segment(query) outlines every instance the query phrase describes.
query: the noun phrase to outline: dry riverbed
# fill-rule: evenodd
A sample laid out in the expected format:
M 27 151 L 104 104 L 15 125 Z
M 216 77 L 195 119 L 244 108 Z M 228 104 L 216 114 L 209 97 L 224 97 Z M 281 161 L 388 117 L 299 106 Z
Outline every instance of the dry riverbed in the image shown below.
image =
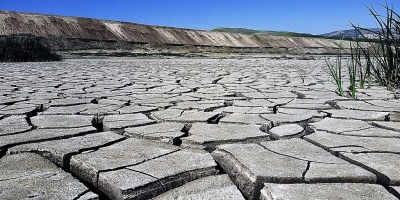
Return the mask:
M 399 94 L 375 86 L 369 89 L 359 90 L 355 101 L 337 95 L 335 86 L 326 72 L 325 59 L 307 60 L 261 59 L 81 59 L 50 63 L 0 63 L 0 199 L 150 199 L 365 199 L 398 199 L 400 190 L 400 105 Z

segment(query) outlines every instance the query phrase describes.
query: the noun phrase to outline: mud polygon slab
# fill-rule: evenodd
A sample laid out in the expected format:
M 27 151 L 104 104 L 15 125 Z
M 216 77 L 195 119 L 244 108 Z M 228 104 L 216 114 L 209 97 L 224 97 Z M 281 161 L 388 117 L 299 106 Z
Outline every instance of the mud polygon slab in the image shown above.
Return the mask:
M 187 133 L 182 132 L 185 126 L 186 125 L 182 123 L 168 122 L 162 122 L 164 123 L 160 123 L 144 126 L 130 128 L 126 128 L 125 131 L 125 135 L 132 137 L 135 137 L 149 139 L 153 139 L 158 140 L 165 141 L 172 144 L 174 140 L 178 139 L 178 138 L 183 136 Z
M 39 128 L 49 128 L 53 129 L 58 128 L 76 128 L 81 127 L 92 126 L 92 122 L 93 116 L 70 115 L 38 115 L 40 116 L 35 116 L 31 118 L 31 123 Z
M 391 185 L 398 186 L 400 185 L 400 168 L 397 166 L 400 166 L 400 154 L 386 153 L 353 153 L 339 152 L 340 156 L 343 158 L 356 165 L 362 166 L 363 168 L 367 169 L 377 175 L 379 181 L 387 185 Z
M 148 119 L 147 116 L 141 113 L 137 113 L 135 114 L 129 114 L 113 115 L 109 115 L 105 116 L 103 121 L 105 122 L 122 121 L 140 120 L 144 120 Z
M 272 114 L 273 112 L 273 110 L 266 107 L 253 107 L 248 111 L 244 113 L 249 114 Z
M 32 152 L 37 152 L 42 154 L 48 159 L 60 166 L 68 168 L 69 162 L 68 156 L 81 152 L 97 148 L 111 143 L 116 142 L 124 138 L 124 137 L 118 134 L 111 132 L 101 132 L 99 133 L 95 133 L 82 136 L 74 137 L 67 139 L 55 140 L 43 142 L 20 145 L 9 149 L 8 151 L 9 153 Z
M 216 163 L 208 152 L 200 150 L 192 149 L 183 149 L 176 152 L 153 159 L 133 166 L 127 167 L 129 169 L 151 175 L 151 176 L 156 177 L 160 180 L 164 178 L 169 177 L 187 172 L 196 171 L 194 170 L 202 169 L 207 170 L 204 172 L 216 173 Z M 168 184 L 165 181 L 164 185 Z M 192 174 L 195 176 L 197 174 Z
M 188 93 L 192 91 L 192 89 L 190 88 L 184 87 L 181 87 L 177 88 L 167 93 L 168 94 L 177 94 Z
M 184 110 L 177 109 L 173 109 L 172 108 L 168 109 L 159 111 L 155 111 L 151 113 L 151 117 L 158 120 L 168 120 L 176 118 L 182 115 L 183 111 Z
M 237 100 L 239 101 L 234 101 L 234 105 L 240 107 L 273 107 L 277 104 L 265 99 L 252 99 L 248 101 L 243 101 Z M 265 98 L 264 94 L 263 96 L 262 94 L 263 98 Z
M 335 92 L 325 91 L 310 90 L 308 91 L 303 90 L 301 91 L 297 91 L 300 93 L 303 95 L 304 95 L 304 99 L 343 99 L 345 98 L 341 97 L 337 94 Z
M 176 106 L 172 107 L 175 109 L 190 110 L 194 109 L 201 110 L 206 110 L 206 109 L 222 107 L 223 105 L 223 101 L 202 101 L 204 102 L 196 101 L 187 101 L 183 102 L 178 102 Z
M 275 114 L 262 114 L 261 117 L 270 121 L 273 122 L 274 126 L 278 126 L 281 124 L 292 123 L 296 123 L 305 122 L 311 119 L 312 117 L 312 115 L 308 114 L 300 114 L 292 115 L 286 114 L 279 113 Z
M 298 159 L 294 159 L 287 156 L 281 155 L 267 150 L 261 146 L 256 144 L 225 144 L 223 145 L 219 145 L 216 150 L 212 154 L 213 157 L 228 174 L 233 182 L 237 185 L 244 195 L 249 199 L 258 199 L 260 190 L 262 189 L 264 182 L 291 183 L 299 183 L 304 182 L 302 175 L 307 167 L 307 161 Z
M 122 106 L 126 104 L 127 103 L 126 101 L 122 101 L 113 99 L 100 99 L 99 101 L 98 99 L 98 104 L 107 105 L 115 105 Z
M 28 124 L 25 116 L 11 116 L 0 120 L 0 136 L 3 135 L 13 134 L 22 132 L 29 131 L 32 127 Z
M 400 186 L 393 186 L 391 187 L 390 188 L 390 192 L 395 195 L 399 198 L 400 196 Z
M 64 129 L 35 129 L 28 132 L 21 133 L 17 134 L 2 136 L 0 136 L 0 147 L 9 146 L 15 146 L 15 145 L 28 143 L 44 141 L 45 140 L 58 139 L 75 136 L 79 135 L 93 132 L 93 133 L 97 130 L 93 127 L 89 126 L 89 127 L 74 128 Z
M 29 103 L 25 101 L 26 102 L 22 102 L 7 106 L 6 106 L 2 108 L 1 107 L 1 111 L 7 111 L 18 110 L 22 110 L 26 109 L 28 110 L 32 110 L 36 108 L 36 104 L 30 103 Z
M 341 199 L 354 199 L 367 200 L 384 199 L 393 200 L 397 199 L 392 195 L 383 187 L 380 185 L 371 184 L 355 183 L 332 183 L 310 184 L 280 184 L 266 183 L 264 187 L 261 192 L 261 198 L 259 199 L 265 200 L 280 199 L 291 200 L 306 199 L 311 200 L 324 199 L 328 200 Z
M 373 125 L 376 126 L 390 130 L 396 131 L 400 132 L 400 122 L 372 122 Z
M 316 145 L 333 152 L 351 152 L 355 153 L 380 152 L 385 152 L 400 153 L 400 138 L 391 138 L 369 137 L 363 137 L 344 135 L 335 134 L 322 131 L 318 131 L 310 135 L 305 136 L 304 139 Z
M 362 168 L 349 163 L 326 163 L 310 162 L 308 171 L 304 174 L 304 180 L 310 183 L 341 183 L 345 182 L 364 183 L 376 183 L 377 179 L 376 175 Z
M 340 101 L 336 103 L 338 104 L 337 105 L 344 109 L 362 110 L 369 111 L 375 111 L 388 112 L 397 111 L 395 112 L 400 112 L 400 108 L 396 107 L 391 107 L 393 108 L 387 107 L 383 107 L 370 104 L 363 101 Z
M 319 118 L 323 118 L 328 114 L 321 112 L 320 112 L 317 110 L 298 109 L 285 108 L 280 107 L 277 112 L 279 113 L 292 115 L 307 114 L 308 114 L 314 117 Z
M 340 119 L 328 118 L 324 118 L 324 119 L 318 122 L 309 124 L 313 127 L 318 130 L 326 131 L 334 133 L 340 133 L 344 132 L 355 131 L 372 128 L 374 127 L 365 122 L 360 120 L 350 120 Z
M 261 186 L 260 184 L 265 182 L 278 183 L 296 183 L 309 182 L 313 183 L 324 182 L 351 182 L 372 183 L 376 183 L 376 176 L 372 173 L 356 165 L 351 164 L 330 154 L 324 150 L 305 141 L 300 139 L 292 139 L 288 140 L 284 140 L 261 142 L 261 146 L 254 144 L 234 144 L 220 145 L 212 154 L 214 158 L 228 174 L 248 198 L 253 199 L 257 199 Z M 325 172 L 329 172 L 328 176 Z
M 263 95 L 264 93 L 265 98 L 277 99 L 278 98 L 297 98 L 297 95 L 289 91 L 280 91 L 282 92 L 266 93 L 264 91 Z
M 241 94 L 245 97 L 253 99 L 265 99 L 266 97 L 263 93 L 259 92 L 248 92 Z
M 163 186 L 159 183 L 157 178 L 138 172 L 126 169 L 120 169 L 107 172 L 102 172 L 98 175 L 100 180 L 98 186 L 102 192 L 106 194 L 110 199 L 116 199 L 120 200 L 125 199 L 131 199 L 137 197 L 150 198 L 150 196 L 154 196 L 161 191 L 157 189 Z
M 97 186 L 97 176 L 100 171 L 111 170 L 132 165 L 167 154 L 177 151 L 179 148 L 175 146 L 143 139 L 130 138 L 125 140 L 89 153 L 75 155 L 71 157 L 71 171 L 81 178 L 91 183 L 92 185 Z
M 387 88 L 383 87 L 370 87 L 372 88 L 364 89 L 357 89 L 357 92 L 359 92 L 366 95 L 370 97 L 371 100 L 371 98 L 382 99 L 390 99 L 394 98 L 394 92 L 387 90 Z
M 226 116 L 219 121 L 219 123 L 228 123 L 247 124 L 257 124 L 261 125 L 264 124 L 269 123 L 269 121 L 262 118 L 257 114 L 245 114 L 235 113 Z
M 289 108 L 296 109 L 301 109 L 318 110 L 324 110 L 333 108 L 328 104 L 314 103 L 290 103 L 285 105 L 284 105 L 281 107 L 291 109 Z
M 117 110 L 120 114 L 128 114 L 139 113 L 155 111 L 159 108 L 155 107 L 141 106 L 135 105 L 131 105 L 133 106 L 125 106 Z
M 391 108 L 396 109 L 400 105 L 400 101 L 397 99 L 393 99 L 389 100 L 370 100 L 365 102 L 376 106 Z
M 3 115 L 24 115 L 33 111 L 36 109 L 36 105 L 29 105 L 29 107 L 24 107 L 13 109 L 7 109 L 10 107 L 6 107 L 1 110 L 0 109 L 0 114 Z
M 345 132 L 339 133 L 342 135 L 362 136 L 371 137 L 380 137 L 384 138 L 388 137 L 399 138 L 400 136 L 400 132 L 386 129 L 382 128 L 378 128 L 374 127 L 375 128 L 361 129 L 363 130 Z
M 65 98 L 61 99 L 57 99 L 51 100 L 50 106 L 70 106 L 83 104 L 87 104 L 91 102 L 93 100 L 91 99 L 87 99 L 69 98 Z
M 390 113 L 388 112 L 367 111 L 357 110 L 324 110 L 323 112 L 329 113 L 330 114 L 332 118 L 345 119 L 368 120 L 371 121 L 375 120 L 378 121 L 383 121 L 387 119 L 388 119 Z
M 400 112 L 391 112 L 389 118 L 390 116 L 390 121 L 396 122 L 400 122 Z
M 26 177 L 32 174 L 41 174 L 45 172 L 49 169 L 57 168 L 56 166 L 50 162 L 40 156 L 36 154 L 30 153 L 22 153 L 20 154 L 6 155 L 0 159 L 0 165 L 2 172 L 0 175 L 0 180 L 2 181 L 10 179 L 15 179 L 21 177 Z
M 89 189 L 72 176 L 58 168 L 54 164 L 38 155 L 29 153 L 7 155 L 0 159 L 0 164 L 2 171 L 2 175 L 0 175 L 0 188 L 2 188 L 2 192 L 0 194 L 0 199 L 26 199 L 30 198 L 45 199 L 73 199 L 85 194 L 92 199 L 98 199 L 97 195 L 89 191 Z
M 213 150 L 217 145 L 226 143 L 245 142 L 247 143 L 252 142 L 266 141 L 269 140 L 269 134 L 265 133 L 260 130 L 261 126 L 257 125 L 250 125 L 228 124 L 212 124 L 194 123 L 189 131 L 189 136 L 182 138 L 182 146 L 188 146 L 201 149 L 209 150 Z
M 271 128 L 268 133 L 269 133 L 271 138 L 274 139 L 288 138 L 293 137 L 300 134 L 304 131 L 304 128 L 301 126 L 297 124 L 284 124 L 279 126 Z
M 167 191 L 168 190 L 182 185 L 190 181 L 206 176 L 215 175 L 217 172 L 215 168 L 216 164 L 212 158 L 207 152 L 196 150 L 182 150 L 158 157 L 121 170 L 106 172 L 101 172 L 99 176 L 99 189 L 107 194 L 111 199 L 150 198 Z
M 180 122 L 185 123 L 206 122 L 210 119 L 221 113 L 215 112 L 205 112 L 193 110 L 188 110 L 190 111 L 185 111 L 178 117 L 172 119 L 168 119 L 167 121 Z
M 240 192 L 237 188 L 231 181 L 227 175 L 218 175 L 216 176 L 212 176 L 206 177 L 190 182 L 189 182 L 182 186 L 169 191 L 154 198 L 154 200 L 171 199 L 209 199 L 232 200 L 230 199 L 244 200 L 244 198 Z
M 261 145 L 273 152 L 293 158 L 308 161 L 309 169 L 303 174 L 305 180 L 312 183 L 321 182 L 352 182 L 375 183 L 376 179 L 375 175 L 355 165 L 349 163 L 332 155 L 321 148 L 301 139 L 295 138 L 295 139 L 275 141 L 265 142 L 261 142 Z M 328 175 L 324 172 L 329 172 L 329 175 Z
M 2 98 L 0 98 L 0 104 L 11 104 L 23 101 L 28 100 L 27 98 L 16 96 L 12 96 L 8 97 L 2 96 Z
M 141 126 L 151 124 L 156 122 L 150 119 L 145 115 L 141 113 L 135 113 L 137 114 L 133 114 L 113 115 L 108 115 L 104 117 L 103 121 L 103 125 L 105 128 L 105 130 L 121 129 L 124 128 L 136 126 Z
M 120 113 L 117 111 L 115 111 L 121 107 L 122 106 L 116 105 L 108 105 L 94 104 L 96 105 L 92 107 L 81 112 L 79 112 L 79 114 L 84 115 L 115 115 Z
M 250 111 L 252 107 L 246 107 L 232 106 L 228 106 L 226 107 L 219 108 L 214 111 L 218 112 L 233 113 L 246 113 Z
M 95 108 L 99 107 L 98 106 L 97 104 L 79 104 L 81 105 L 67 106 L 55 107 L 51 107 L 46 110 L 41 114 L 45 115 L 69 115 L 78 114 L 83 111 Z

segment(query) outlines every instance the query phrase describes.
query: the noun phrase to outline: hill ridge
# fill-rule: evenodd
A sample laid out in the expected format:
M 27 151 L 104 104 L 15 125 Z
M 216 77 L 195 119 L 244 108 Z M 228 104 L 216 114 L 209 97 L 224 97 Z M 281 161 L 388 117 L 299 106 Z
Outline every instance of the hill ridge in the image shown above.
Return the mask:
M 160 44 L 170 46 L 216 47 L 227 48 L 252 48 L 257 49 L 261 48 L 278 49 L 285 51 L 289 49 L 295 49 L 294 52 L 301 53 L 327 53 L 338 47 L 338 41 L 330 39 L 299 37 L 288 37 L 257 34 L 253 35 L 248 35 L 237 33 L 229 33 L 163 26 L 142 24 L 111 20 L 80 17 L 74 17 L 44 14 L 9 11 L 0 11 L 0 24 L 4 25 L 0 29 L 0 35 L 25 34 L 31 34 L 37 37 L 50 38 L 53 45 L 58 49 L 70 50 L 72 48 L 76 48 L 70 40 L 79 40 L 80 43 L 79 48 L 93 48 L 83 43 L 87 40 L 94 41 L 114 41 L 123 42 L 131 44 Z M 97 48 L 107 48 L 107 44 L 102 45 L 93 45 Z

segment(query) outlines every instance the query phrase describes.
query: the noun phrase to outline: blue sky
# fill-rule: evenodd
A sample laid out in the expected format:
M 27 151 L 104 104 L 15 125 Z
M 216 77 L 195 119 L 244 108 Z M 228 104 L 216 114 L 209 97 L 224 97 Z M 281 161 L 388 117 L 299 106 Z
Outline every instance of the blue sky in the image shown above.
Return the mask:
M 364 27 L 376 27 L 376 24 L 365 6 L 374 6 L 379 11 L 379 3 L 385 3 L 385 0 L 246 0 L 149 0 L 0 0 L 0 10 L 5 10 L 29 12 L 106 19 L 146 24 L 208 30 L 218 27 L 238 27 L 265 30 L 289 31 L 306 33 L 319 34 L 346 29 L 350 21 Z M 393 6 L 395 10 L 400 10 L 400 0 L 387 0 L 388 4 Z

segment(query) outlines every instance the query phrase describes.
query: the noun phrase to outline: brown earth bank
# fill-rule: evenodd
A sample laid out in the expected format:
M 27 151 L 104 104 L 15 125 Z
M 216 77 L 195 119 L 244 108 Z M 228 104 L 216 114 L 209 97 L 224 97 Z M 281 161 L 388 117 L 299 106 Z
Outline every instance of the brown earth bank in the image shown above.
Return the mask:
M 28 34 L 41 38 L 55 50 L 60 51 L 72 51 L 105 50 L 122 52 L 126 51 L 143 53 L 143 52 L 199 54 L 208 53 L 231 53 L 254 54 L 276 53 L 287 54 L 330 54 L 335 53 L 340 43 L 345 49 L 349 49 L 349 42 L 331 39 L 300 37 L 288 37 L 264 35 L 249 35 L 189 29 L 147 25 L 115 21 L 86 18 L 49 15 L 7 11 L 0 11 L 0 35 Z

